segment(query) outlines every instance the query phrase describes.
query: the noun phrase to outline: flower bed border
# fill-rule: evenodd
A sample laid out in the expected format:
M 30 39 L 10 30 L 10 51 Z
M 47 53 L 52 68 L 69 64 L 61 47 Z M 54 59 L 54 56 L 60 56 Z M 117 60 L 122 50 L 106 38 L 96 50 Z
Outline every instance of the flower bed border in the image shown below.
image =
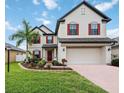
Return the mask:
M 52 69 L 33 69 L 24 67 L 21 63 L 18 63 L 18 64 L 22 69 L 30 71 L 40 71 L 38 72 L 43 71 L 53 71 L 57 72 L 64 71 L 73 71 L 70 69 L 71 70 L 67 69 L 69 70 L 65 69 L 58 70 Z

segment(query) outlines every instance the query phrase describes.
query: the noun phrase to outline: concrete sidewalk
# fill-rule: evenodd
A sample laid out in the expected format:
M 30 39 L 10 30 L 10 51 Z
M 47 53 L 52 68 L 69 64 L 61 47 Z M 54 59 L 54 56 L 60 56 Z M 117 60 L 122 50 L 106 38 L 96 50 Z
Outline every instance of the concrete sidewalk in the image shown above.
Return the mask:
M 69 67 L 70 67 L 75 71 L 79 73 L 80 75 L 84 76 L 91 81 L 97 85 L 104 89 L 110 93 L 119 93 L 119 69 L 120 68 L 111 66 L 103 65 L 69 65 Z

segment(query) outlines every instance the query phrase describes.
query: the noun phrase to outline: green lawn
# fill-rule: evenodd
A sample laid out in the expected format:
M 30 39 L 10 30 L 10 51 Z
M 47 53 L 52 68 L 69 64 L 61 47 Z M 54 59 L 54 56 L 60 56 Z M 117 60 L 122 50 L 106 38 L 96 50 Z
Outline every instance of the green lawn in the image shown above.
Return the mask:
M 6 69 L 6 82 L 5 80 L 6 86 L 6 93 L 108 93 L 99 87 L 95 85 L 85 78 L 81 76 L 75 72 L 74 71 L 56 72 L 38 72 L 26 71 L 20 68 L 17 63 L 12 63 L 10 67 L 10 72 L 8 73 Z M 6 67 L 7 69 L 7 66 Z

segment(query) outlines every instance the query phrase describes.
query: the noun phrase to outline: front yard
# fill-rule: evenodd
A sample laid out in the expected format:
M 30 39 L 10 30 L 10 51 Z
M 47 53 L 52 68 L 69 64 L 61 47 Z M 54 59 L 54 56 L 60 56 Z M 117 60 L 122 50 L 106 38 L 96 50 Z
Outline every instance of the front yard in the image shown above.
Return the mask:
M 8 74 L 7 69 L 7 64 L 6 67 L 6 82 L 5 80 L 6 86 L 6 93 L 107 93 L 106 91 L 95 85 L 85 78 L 81 76 L 75 72 L 73 71 L 55 72 L 39 72 L 27 71 L 20 68 L 17 63 L 13 63 L 11 64 L 10 65 L 10 71 Z

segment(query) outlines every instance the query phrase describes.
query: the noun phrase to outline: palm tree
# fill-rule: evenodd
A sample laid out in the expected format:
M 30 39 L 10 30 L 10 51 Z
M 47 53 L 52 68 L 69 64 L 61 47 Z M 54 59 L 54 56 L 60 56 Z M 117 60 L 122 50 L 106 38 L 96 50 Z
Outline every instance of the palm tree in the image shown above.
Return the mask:
M 28 51 L 29 53 L 28 49 L 28 45 L 31 45 L 32 44 L 32 40 L 33 38 L 36 39 L 39 35 L 39 33 L 32 32 L 32 28 L 27 21 L 24 20 L 22 23 L 23 23 L 23 30 L 19 30 L 15 33 L 10 36 L 9 39 L 12 40 L 16 40 L 16 46 L 20 46 L 22 43 L 26 42 L 26 63 L 28 60 Z

